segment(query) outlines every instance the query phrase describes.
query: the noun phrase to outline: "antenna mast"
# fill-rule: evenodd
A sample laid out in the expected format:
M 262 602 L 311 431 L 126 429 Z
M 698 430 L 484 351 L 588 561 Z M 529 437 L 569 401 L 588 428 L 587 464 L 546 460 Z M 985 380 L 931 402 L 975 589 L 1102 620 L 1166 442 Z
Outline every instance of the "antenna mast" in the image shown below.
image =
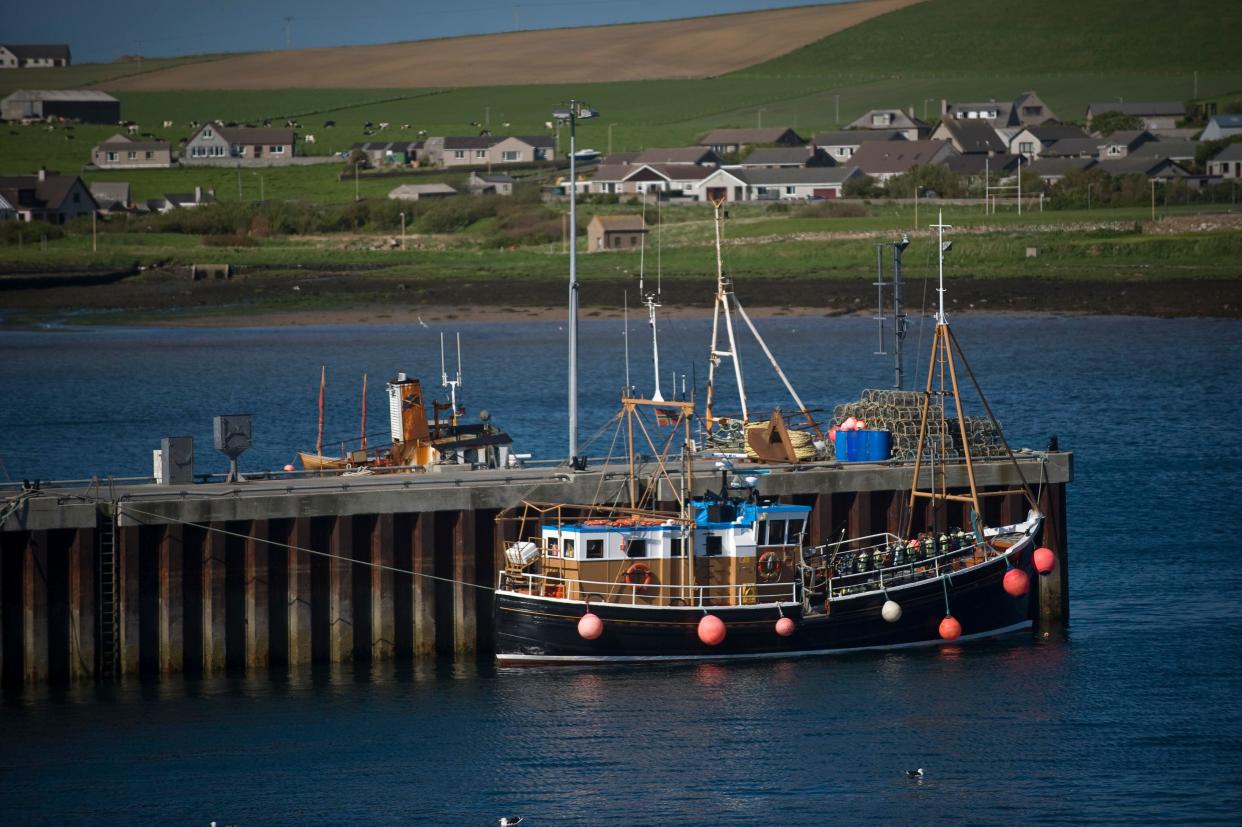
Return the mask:
M 442 387 L 450 388 L 451 418 L 451 425 L 456 428 L 458 415 L 457 396 L 457 389 L 462 386 L 461 365 L 460 332 L 456 333 L 457 359 L 457 367 L 454 379 L 449 379 L 446 369 L 445 360 L 444 335 L 442 331 L 440 335 L 441 351 Z
M 652 353 L 655 385 L 654 392 L 651 398 L 654 401 L 664 401 L 661 392 L 657 323 L 656 318 L 656 309 L 661 306 L 657 289 L 657 293 L 650 293 L 643 296 L 648 312 L 649 325 L 651 329 L 652 341 Z M 642 295 L 643 287 L 643 275 L 645 267 L 645 250 L 646 234 L 645 231 L 642 235 L 642 245 L 640 249 L 640 295 Z M 646 228 L 645 215 L 646 197 L 644 193 L 643 203 L 642 218 L 644 229 Z
M 721 245 L 722 237 L 723 207 L 725 199 L 711 199 L 715 209 L 714 221 L 717 274 L 717 289 L 713 314 L 712 339 L 706 395 L 705 412 L 705 428 L 709 433 L 714 425 L 712 406 L 714 391 L 714 373 L 722 356 L 732 359 L 741 408 L 743 429 L 749 420 L 741 366 L 738 357 L 729 304 L 732 291 L 731 281 L 724 275 Z M 719 339 L 719 319 L 723 310 L 729 350 L 721 350 Z

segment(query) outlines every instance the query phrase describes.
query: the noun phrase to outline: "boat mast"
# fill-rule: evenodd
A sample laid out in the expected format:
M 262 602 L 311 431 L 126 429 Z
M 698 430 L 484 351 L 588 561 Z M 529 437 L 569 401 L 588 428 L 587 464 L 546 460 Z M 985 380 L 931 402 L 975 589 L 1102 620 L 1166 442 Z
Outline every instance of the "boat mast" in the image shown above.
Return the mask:
M 724 198 L 712 199 L 715 210 L 714 220 L 717 273 L 717 288 L 713 316 L 713 329 L 705 407 L 705 427 L 709 433 L 715 424 L 712 409 L 715 370 L 721 357 L 729 357 L 733 363 L 741 408 L 743 429 L 748 424 L 749 419 L 741 367 L 737 352 L 729 305 L 732 289 L 731 281 L 724 275 L 722 255 L 722 230 Z M 719 339 L 719 318 L 723 311 L 730 350 L 721 350 Z
M 652 337 L 652 352 L 655 386 L 654 393 L 650 398 L 654 401 L 664 401 L 661 393 L 660 382 L 660 374 L 656 309 L 660 307 L 658 287 L 655 293 L 644 294 L 645 251 L 646 233 L 643 232 L 640 251 L 640 294 L 643 298 L 648 310 L 649 323 Z M 645 216 L 646 195 L 643 196 L 642 219 L 644 230 L 646 226 Z
M 451 414 L 450 422 L 452 427 L 457 427 L 457 389 L 462 385 L 461 368 L 460 331 L 456 335 L 457 357 L 457 367 L 454 379 L 449 379 L 446 371 L 445 360 L 444 335 L 442 331 L 440 337 L 441 351 L 442 387 L 450 389 Z

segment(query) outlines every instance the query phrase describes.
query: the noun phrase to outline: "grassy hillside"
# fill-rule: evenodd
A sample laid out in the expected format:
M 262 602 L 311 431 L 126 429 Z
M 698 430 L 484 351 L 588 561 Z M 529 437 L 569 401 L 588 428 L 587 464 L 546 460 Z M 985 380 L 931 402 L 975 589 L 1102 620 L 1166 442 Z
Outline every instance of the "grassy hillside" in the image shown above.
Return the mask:
M 827 73 L 865 73 L 890 77 L 969 75 L 975 76 L 1066 73 L 1159 74 L 1242 70 L 1242 51 L 1238 40 L 1242 27 L 1242 3 L 1213 0 L 1161 0 L 1157 2 L 1122 2 L 1118 0 L 1048 0 L 1035 4 L 1018 0 L 930 0 L 860 24 L 842 33 L 828 37 L 740 73 L 750 75 L 823 75 Z

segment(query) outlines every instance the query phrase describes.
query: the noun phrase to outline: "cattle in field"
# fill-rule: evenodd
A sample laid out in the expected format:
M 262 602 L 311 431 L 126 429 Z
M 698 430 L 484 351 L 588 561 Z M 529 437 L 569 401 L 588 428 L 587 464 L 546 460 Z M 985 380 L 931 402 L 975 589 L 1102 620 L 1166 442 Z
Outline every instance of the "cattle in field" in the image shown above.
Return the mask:
M 305 143 L 309 144 L 313 144 L 316 142 L 315 135 L 311 134 L 307 134 L 305 137 Z

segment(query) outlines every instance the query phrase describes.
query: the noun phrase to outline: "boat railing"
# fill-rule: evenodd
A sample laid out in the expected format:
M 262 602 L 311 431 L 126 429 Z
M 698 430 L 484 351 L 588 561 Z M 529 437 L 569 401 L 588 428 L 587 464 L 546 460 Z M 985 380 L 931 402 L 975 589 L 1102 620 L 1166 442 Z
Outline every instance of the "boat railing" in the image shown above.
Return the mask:
M 590 581 L 538 573 L 502 570 L 499 574 L 500 589 L 539 596 L 623 605 L 702 606 L 752 605 L 757 603 L 796 602 L 800 600 L 797 582 L 754 583 L 703 585 Z
M 900 563 L 892 563 L 860 571 L 841 572 L 841 567 L 854 563 L 857 555 L 853 553 L 842 553 L 831 559 L 822 570 L 826 572 L 826 579 L 811 586 L 822 585 L 830 596 L 837 597 L 862 592 L 879 591 L 913 582 L 936 578 L 995 557 L 1000 553 L 988 544 L 972 543 L 931 556 L 904 560 Z

